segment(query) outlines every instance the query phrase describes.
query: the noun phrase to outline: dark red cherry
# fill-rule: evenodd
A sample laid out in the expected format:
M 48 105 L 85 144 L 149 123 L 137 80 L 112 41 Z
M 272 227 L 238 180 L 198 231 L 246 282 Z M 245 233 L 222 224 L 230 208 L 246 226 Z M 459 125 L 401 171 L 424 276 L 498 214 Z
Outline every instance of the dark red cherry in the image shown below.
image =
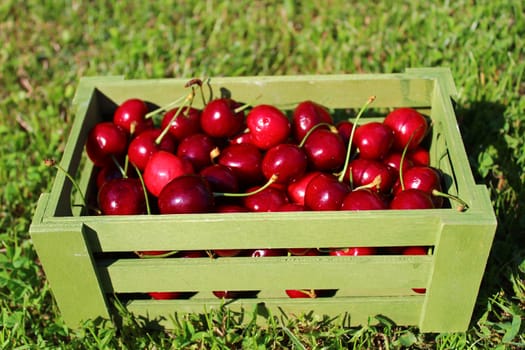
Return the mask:
M 401 166 L 402 154 L 402 153 L 397 151 L 393 151 L 388 154 L 382 161 L 387 165 L 389 169 L 391 169 L 393 175 L 396 180 L 399 176 L 399 171 Z M 405 157 L 403 160 L 403 172 L 410 168 L 414 165 L 413 162 L 409 158 Z
M 175 118 L 178 108 L 172 109 L 167 112 L 164 116 L 161 122 L 161 128 L 164 130 L 169 125 L 169 132 L 176 140 L 180 141 L 189 136 L 201 132 L 200 118 L 201 116 L 201 110 L 191 107 L 182 107 L 183 109 Z
M 382 122 L 391 128 L 394 134 L 394 138 L 393 147 L 398 150 L 403 150 L 408 144 L 408 150 L 416 149 L 427 134 L 428 128 L 428 124 L 426 118 L 416 110 L 411 108 L 398 108 L 389 113 Z
M 312 172 L 308 172 L 298 179 L 288 184 L 287 189 L 287 193 L 291 201 L 304 207 L 304 197 L 307 186 L 311 180 L 321 173 L 320 171 L 314 171 Z
M 378 122 L 368 122 L 368 123 L 361 125 L 356 129 L 353 141 L 353 144 L 359 149 L 359 158 L 370 159 L 381 159 L 389 153 L 393 142 L 394 136 L 393 131 L 386 124 Z
M 341 210 L 351 210 L 355 211 L 360 210 L 377 210 L 388 209 L 388 205 L 380 196 L 377 192 L 369 189 L 357 189 L 347 194 L 342 203 Z
M 163 188 L 158 197 L 158 205 L 161 214 L 174 214 L 197 213 L 206 213 L 211 211 L 214 204 L 214 198 L 209 185 L 203 177 L 197 175 L 192 174 L 188 175 L 183 175 L 173 179 Z
M 316 129 L 309 135 L 304 145 L 304 149 L 312 169 L 331 172 L 340 169 L 344 164 L 346 157 L 346 146 L 339 134 L 330 130 L 322 129 Z
M 432 196 L 428 193 L 421 190 L 415 189 L 407 189 L 397 193 L 390 202 L 389 209 L 400 209 L 404 210 L 409 209 L 433 209 L 434 205 L 432 200 Z
M 98 195 L 98 201 L 99 207 L 103 215 L 129 215 L 146 214 L 146 201 L 144 191 L 140 181 L 135 178 L 119 178 L 105 182 L 99 190 Z
M 148 106 L 143 100 L 136 98 L 132 98 L 125 101 L 119 105 L 113 116 L 113 122 L 125 130 L 128 135 L 133 131 L 133 135 L 139 135 L 142 131 L 153 127 L 153 119 L 145 119 L 145 116 L 148 112 Z
M 228 167 L 221 164 L 213 164 L 205 168 L 200 171 L 200 175 L 204 177 L 208 182 L 213 192 L 228 193 L 237 193 L 239 190 L 239 186 L 238 181 L 233 171 Z
M 176 140 L 169 134 L 164 134 L 159 143 L 157 140 L 163 131 L 157 128 L 153 128 L 151 129 L 145 130 L 136 136 L 130 143 L 128 149 L 128 153 L 129 161 L 136 166 L 140 170 L 143 172 L 149 159 L 153 154 L 159 150 L 163 150 L 172 153 L 176 150 Z
M 244 128 L 244 111 L 235 112 L 235 109 L 241 107 L 241 104 L 229 98 L 219 98 L 209 102 L 202 111 L 200 121 L 200 125 L 203 131 L 208 135 L 215 138 L 229 138 L 241 132 Z
M 305 195 L 304 199 L 306 209 L 317 211 L 339 210 L 345 197 L 350 192 L 350 188 L 347 183 L 339 182 L 338 180 L 333 174 L 321 173 L 310 181 L 305 191 Z
M 233 172 L 237 178 L 241 187 L 251 186 L 262 182 L 264 178 L 262 171 L 262 160 L 263 156 L 260 150 L 252 144 L 248 143 L 244 143 L 242 144 L 232 144 L 225 147 L 221 152 L 217 159 L 217 163 L 229 167 Z
M 189 160 L 192 164 L 195 171 L 199 171 L 205 167 L 211 165 L 213 156 L 212 152 L 217 147 L 212 138 L 203 133 L 197 133 L 188 136 L 181 141 L 176 152 L 177 156 Z
M 324 123 L 333 124 L 333 120 L 331 115 L 327 108 L 313 101 L 308 100 L 300 103 L 297 106 L 294 110 L 292 118 L 292 134 L 297 143 L 300 143 L 311 128 L 320 123 Z
M 301 177 L 305 173 L 307 166 L 307 157 L 303 150 L 294 144 L 283 143 L 270 148 L 265 154 L 262 160 L 262 171 L 267 180 L 276 174 L 278 183 L 288 183 Z
M 282 212 L 297 211 L 305 211 L 304 205 L 300 205 L 296 203 L 286 203 L 279 207 L 278 211 Z
M 352 131 L 353 127 L 353 123 L 347 120 L 339 121 L 336 125 L 337 130 L 343 141 L 345 145 L 348 145 L 350 136 L 351 136 Z
M 275 146 L 283 143 L 287 141 L 291 130 L 290 122 L 284 113 L 280 110 L 272 105 L 262 104 L 254 107 L 250 110 L 247 116 L 246 121 L 247 126 L 251 134 L 251 142 L 259 148 L 263 150 L 267 150 Z
M 100 122 L 93 127 L 89 132 L 87 136 L 86 147 L 86 151 L 89 158 L 96 166 L 103 166 L 112 161 L 112 157 L 117 157 L 125 154 L 128 146 L 127 134 L 123 129 L 112 122 Z

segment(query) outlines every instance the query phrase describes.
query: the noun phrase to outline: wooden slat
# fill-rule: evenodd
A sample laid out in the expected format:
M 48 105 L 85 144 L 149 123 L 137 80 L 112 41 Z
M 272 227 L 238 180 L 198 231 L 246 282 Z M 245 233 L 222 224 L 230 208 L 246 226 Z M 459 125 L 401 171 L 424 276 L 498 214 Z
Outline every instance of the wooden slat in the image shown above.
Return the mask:
M 432 260 L 432 256 L 379 256 L 333 257 L 315 257 L 219 258 L 165 259 L 123 259 L 115 261 L 103 261 L 99 263 L 98 268 L 103 287 L 106 292 L 125 293 L 155 291 L 202 291 L 225 290 L 302 289 L 308 288 L 331 289 L 345 288 L 357 294 L 365 294 L 371 290 L 376 290 L 379 295 L 385 286 L 390 289 L 409 290 L 414 287 L 424 287 L 428 284 Z
M 409 297 L 371 297 L 332 299 L 327 298 L 309 299 L 267 299 L 263 300 L 243 299 L 227 302 L 226 307 L 234 312 L 245 312 L 245 321 L 250 323 L 252 314 L 257 314 L 257 322 L 264 323 L 272 316 L 280 317 L 284 314 L 289 317 L 313 313 L 320 316 L 338 317 L 338 322 L 345 326 L 355 326 L 368 324 L 370 319 L 372 324 L 376 323 L 373 317 L 377 315 L 384 315 L 399 325 L 417 325 L 423 298 L 422 296 L 411 296 Z M 134 314 L 153 323 L 158 323 L 168 328 L 174 328 L 172 321 L 176 314 L 180 317 L 187 313 L 201 313 L 219 309 L 224 305 L 224 301 L 216 299 L 208 299 L 204 305 L 200 302 L 171 300 L 165 301 L 157 301 L 137 300 L 128 304 L 127 309 Z

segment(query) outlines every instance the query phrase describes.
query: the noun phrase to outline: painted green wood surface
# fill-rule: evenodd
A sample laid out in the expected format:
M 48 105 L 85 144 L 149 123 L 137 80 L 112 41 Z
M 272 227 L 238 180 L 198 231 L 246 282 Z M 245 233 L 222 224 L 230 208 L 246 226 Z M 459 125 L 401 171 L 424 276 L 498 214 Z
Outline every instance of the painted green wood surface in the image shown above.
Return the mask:
M 275 311 L 280 306 L 292 312 L 314 310 L 318 313 L 336 315 L 347 309 L 353 320 L 366 320 L 375 314 L 384 314 L 403 324 L 419 325 L 423 331 L 464 331 L 468 325 L 494 235 L 496 222 L 486 187 L 475 185 L 456 121 L 451 101 L 457 94 L 449 69 L 411 69 L 401 74 L 215 78 L 211 81 L 216 91 L 226 86 L 236 98 L 246 101 L 259 101 L 289 108 L 303 99 L 311 99 L 332 108 L 360 108 L 371 94 L 377 97 L 373 108 L 416 107 L 433 120 L 431 152 L 433 165 L 439 167 L 446 175 L 446 191 L 460 195 L 470 206 L 463 214 L 452 209 L 397 211 L 203 214 L 106 217 L 80 216 L 78 210 L 71 212 L 71 183 L 59 172 L 50 193 L 40 199 L 31 228 L 31 234 L 53 292 L 68 325 L 75 327 L 80 320 L 90 317 L 109 317 L 105 292 L 144 291 L 151 286 L 161 290 L 178 289 L 238 289 L 265 288 L 260 294 L 262 299 L 243 302 L 251 307 L 261 301 Z M 125 80 L 121 77 L 82 78 L 73 104 L 77 114 L 60 164 L 74 175 L 81 164 L 86 164 L 80 171 L 82 188 L 89 191 L 93 168 L 83 152 L 87 133 L 94 124 L 111 116 L 117 104 L 130 97 L 139 96 L 161 106 L 189 92 L 184 86 L 186 79 Z M 98 257 L 99 253 L 147 250 L 188 250 L 199 249 L 376 246 L 405 246 L 409 245 L 435 246 L 435 255 L 423 257 L 376 256 L 371 258 L 334 260 L 325 257 L 315 260 L 296 259 L 291 265 L 286 257 L 269 261 L 224 260 L 174 261 L 118 260 L 110 264 Z M 130 302 L 130 308 L 142 314 L 158 315 L 183 311 L 202 312 L 204 304 L 218 306 L 220 301 L 207 299 L 203 291 L 195 299 L 174 301 L 167 304 L 150 301 L 137 300 Z M 340 294 L 333 298 L 294 302 L 278 297 L 280 287 L 301 283 L 312 276 L 315 286 L 340 289 Z M 419 287 L 423 282 L 429 291 L 425 296 L 404 296 L 408 287 Z M 233 272 L 242 278 L 232 281 L 223 278 Z M 259 275 L 265 277 L 252 284 L 248 276 Z M 381 276 L 385 285 L 371 280 L 368 276 Z M 200 276 L 196 283 L 192 276 Z
M 34 225 L 31 231 L 32 240 L 42 265 L 53 294 L 66 324 L 76 327 L 83 320 L 99 318 L 109 318 L 110 316 L 105 295 L 102 291 L 93 259 L 83 235 L 81 224 L 68 227 L 63 226 L 54 228 Z
M 227 306 L 230 310 L 239 312 L 244 311 L 249 322 L 254 311 L 263 322 L 270 316 L 280 317 L 283 312 L 287 315 L 296 315 L 307 314 L 313 311 L 317 315 L 334 317 L 338 316 L 341 324 L 348 326 L 367 325 L 370 318 L 377 315 L 383 315 L 388 317 L 399 325 L 412 325 L 417 324 L 423 299 L 421 296 L 411 296 L 409 297 L 369 297 L 336 299 L 324 298 L 316 299 L 314 304 L 310 299 L 267 299 L 263 301 L 250 299 L 243 299 L 227 302 Z M 218 309 L 226 303 L 215 298 L 196 302 L 189 300 L 147 301 L 139 300 L 131 302 L 126 308 L 135 314 L 168 327 L 173 326 L 171 322 L 176 312 L 180 315 L 187 313 L 200 313 L 214 309 Z
M 119 292 L 123 293 L 157 291 L 201 291 L 224 290 L 298 289 L 336 289 L 342 287 L 347 287 L 358 292 L 362 290 L 376 290 L 379 295 L 384 287 L 403 289 L 409 292 L 412 287 L 423 287 L 427 285 L 432 261 L 431 256 L 377 256 L 335 257 L 322 256 L 314 257 L 220 258 L 216 259 L 204 258 L 182 259 L 123 259 L 116 261 L 101 261 L 99 269 L 103 287 L 106 292 Z

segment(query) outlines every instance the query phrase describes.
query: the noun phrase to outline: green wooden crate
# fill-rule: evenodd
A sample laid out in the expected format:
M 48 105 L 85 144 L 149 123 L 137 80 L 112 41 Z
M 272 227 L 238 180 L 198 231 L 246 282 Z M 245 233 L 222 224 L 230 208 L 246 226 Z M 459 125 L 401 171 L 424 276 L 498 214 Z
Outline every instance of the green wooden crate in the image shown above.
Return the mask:
M 127 308 L 133 313 L 168 325 L 174 313 L 201 312 L 224 306 L 225 302 L 212 295 L 212 290 L 261 290 L 256 298 L 231 300 L 225 306 L 234 310 L 257 311 L 261 319 L 284 312 L 291 315 L 312 312 L 321 315 L 340 315 L 347 325 L 366 324 L 371 316 L 382 315 L 401 325 L 415 325 L 425 332 L 465 331 L 469 324 L 496 228 L 496 222 L 487 189 L 483 186 L 475 184 L 459 131 L 452 103 L 456 90 L 449 70 L 440 68 L 410 69 L 398 74 L 326 75 L 300 76 L 218 77 L 211 80 L 214 92 L 225 86 L 237 100 L 292 106 L 302 100 L 310 99 L 334 109 L 360 108 L 370 95 L 376 95 L 373 108 L 415 107 L 434 121 L 430 148 L 433 166 L 440 167 L 448 177 L 446 191 L 459 196 L 468 203 L 469 209 L 463 213 L 450 208 L 428 210 L 337 212 L 301 212 L 122 216 L 118 217 L 84 216 L 76 209 L 71 210 L 72 184 L 59 172 L 50 191 L 41 196 L 30 230 L 31 236 L 57 303 L 67 324 L 73 328 L 87 318 L 111 318 L 115 313 L 111 299 L 115 295 L 124 297 Z M 88 129 L 104 118 L 109 118 L 118 104 L 131 97 L 138 97 L 162 106 L 187 93 L 183 79 L 125 80 L 121 77 L 93 77 L 81 79 L 74 102 L 77 114 L 60 164 L 72 174 L 78 174 L 81 188 L 88 193 L 92 184 L 93 165 L 85 158 L 84 145 Z M 182 250 L 370 246 L 381 247 L 413 245 L 433 246 L 433 254 L 425 256 L 384 255 L 349 257 L 309 257 L 158 259 L 129 258 L 125 252 L 153 250 Z M 289 299 L 283 290 L 296 288 L 338 289 L 334 297 L 314 299 Z M 135 296 L 149 291 L 198 291 L 198 295 L 186 300 L 149 300 Z M 416 287 L 427 289 L 426 294 L 416 294 L 411 290 Z

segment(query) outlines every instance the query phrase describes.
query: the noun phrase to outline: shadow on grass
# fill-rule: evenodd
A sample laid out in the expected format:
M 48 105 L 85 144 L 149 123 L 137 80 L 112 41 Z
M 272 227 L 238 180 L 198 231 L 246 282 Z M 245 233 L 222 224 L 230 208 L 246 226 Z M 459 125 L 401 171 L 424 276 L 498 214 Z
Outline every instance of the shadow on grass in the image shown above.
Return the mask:
M 525 190 L 522 175 L 525 170 L 515 159 L 516 149 L 506 140 L 504 132 L 506 125 L 505 115 L 506 105 L 485 101 L 477 101 L 470 104 L 467 108 L 457 107 L 456 112 L 465 147 L 476 182 L 480 184 L 486 184 L 489 190 L 498 222 L 497 230 L 484 275 L 472 321 L 474 324 L 487 310 L 487 303 L 499 293 L 503 291 L 507 297 L 515 295 L 512 284 L 512 275 L 519 275 L 519 266 L 525 259 L 525 248 L 523 244 L 525 229 Z

